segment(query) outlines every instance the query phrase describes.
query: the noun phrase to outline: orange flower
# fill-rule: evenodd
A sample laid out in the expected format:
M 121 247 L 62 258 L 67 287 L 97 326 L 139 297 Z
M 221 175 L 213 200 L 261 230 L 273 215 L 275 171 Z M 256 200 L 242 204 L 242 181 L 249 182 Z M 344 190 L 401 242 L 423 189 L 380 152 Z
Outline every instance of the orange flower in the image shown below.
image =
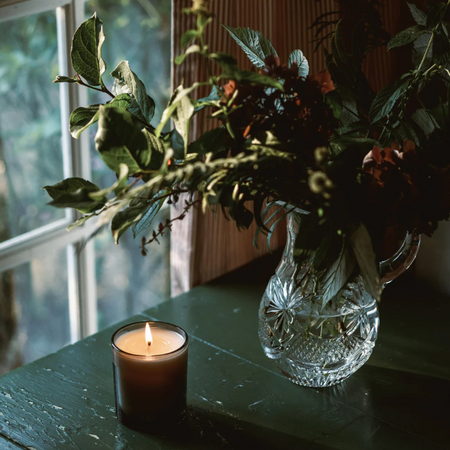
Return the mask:
M 235 81 L 230 79 L 227 83 L 223 85 L 223 91 L 226 97 L 227 98 L 231 98 L 236 88 L 236 83 Z
M 399 156 L 402 160 L 409 160 L 413 159 L 416 155 L 416 148 L 415 144 L 412 140 L 406 139 L 403 143 L 402 147 L 402 151 Z
M 321 87 L 321 91 L 323 95 L 335 89 L 335 87 L 330 74 L 328 70 L 325 69 L 311 76 L 312 79 L 318 82 Z

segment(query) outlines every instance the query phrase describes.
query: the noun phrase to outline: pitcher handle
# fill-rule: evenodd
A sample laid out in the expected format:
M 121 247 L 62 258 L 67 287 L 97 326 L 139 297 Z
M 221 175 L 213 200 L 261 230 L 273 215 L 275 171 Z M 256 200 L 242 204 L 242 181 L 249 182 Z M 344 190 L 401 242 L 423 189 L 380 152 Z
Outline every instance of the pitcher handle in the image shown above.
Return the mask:
M 408 232 L 402 245 L 396 253 L 390 258 L 380 262 L 379 266 L 381 279 L 383 286 L 391 282 L 392 281 L 408 269 L 414 261 L 417 255 L 421 241 L 421 235 L 414 231 L 410 233 Z

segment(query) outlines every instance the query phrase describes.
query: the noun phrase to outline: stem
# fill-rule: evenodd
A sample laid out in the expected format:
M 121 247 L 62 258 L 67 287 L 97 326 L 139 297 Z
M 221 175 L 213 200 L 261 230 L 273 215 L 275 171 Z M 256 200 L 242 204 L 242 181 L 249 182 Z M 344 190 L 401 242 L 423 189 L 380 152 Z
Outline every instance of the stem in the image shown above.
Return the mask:
M 104 92 L 114 99 L 116 97 L 105 87 L 107 86 L 102 85 L 102 91 Z
M 114 99 L 115 97 L 103 84 L 101 89 L 84 83 L 79 74 L 77 73 L 76 75 L 78 79 L 79 80 L 77 84 L 81 85 L 96 91 L 108 94 L 110 96 Z
M 433 31 L 430 39 L 423 57 L 417 70 L 417 73 L 420 73 L 420 71 L 425 61 L 429 51 L 431 47 L 431 45 L 434 39 L 434 33 Z
M 159 243 L 157 239 L 158 237 L 163 235 L 164 231 L 169 228 L 170 229 L 173 222 L 177 220 L 182 220 L 191 207 L 200 202 L 202 200 L 198 199 L 190 203 L 187 202 L 187 203 L 182 213 L 178 216 L 172 219 L 166 221 L 166 222 L 162 227 L 160 223 L 160 227 L 158 231 L 159 232 L 153 232 L 152 238 L 145 242 L 145 238 L 143 238 L 141 249 L 145 251 L 145 245 L 149 244 L 155 240 Z

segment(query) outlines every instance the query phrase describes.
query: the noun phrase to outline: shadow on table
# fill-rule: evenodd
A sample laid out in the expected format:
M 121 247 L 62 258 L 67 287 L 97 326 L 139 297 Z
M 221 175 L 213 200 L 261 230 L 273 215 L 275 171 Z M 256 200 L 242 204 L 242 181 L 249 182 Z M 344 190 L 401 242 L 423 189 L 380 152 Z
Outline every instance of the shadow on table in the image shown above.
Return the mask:
M 280 450 L 284 449 L 321 450 L 331 450 L 331 447 L 309 441 L 271 429 L 240 420 L 197 408 L 189 407 L 186 420 L 178 429 L 165 432 L 157 432 L 148 433 L 159 444 L 161 449 L 235 449 Z
M 358 372 L 341 384 L 322 390 L 323 394 L 327 395 L 359 410 L 369 417 L 380 419 L 429 441 L 438 444 L 447 443 L 450 438 L 447 407 L 450 402 L 450 385 L 449 381 L 439 378 L 392 369 L 373 366 L 363 366 Z

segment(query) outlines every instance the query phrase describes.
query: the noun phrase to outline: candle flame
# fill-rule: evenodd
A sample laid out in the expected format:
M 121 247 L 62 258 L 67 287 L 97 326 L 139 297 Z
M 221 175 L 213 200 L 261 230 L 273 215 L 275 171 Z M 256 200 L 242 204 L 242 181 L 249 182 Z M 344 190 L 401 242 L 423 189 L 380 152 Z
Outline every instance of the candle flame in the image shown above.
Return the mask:
M 146 323 L 145 332 L 145 338 L 148 346 L 150 346 L 152 343 L 152 334 L 150 328 L 149 323 Z

